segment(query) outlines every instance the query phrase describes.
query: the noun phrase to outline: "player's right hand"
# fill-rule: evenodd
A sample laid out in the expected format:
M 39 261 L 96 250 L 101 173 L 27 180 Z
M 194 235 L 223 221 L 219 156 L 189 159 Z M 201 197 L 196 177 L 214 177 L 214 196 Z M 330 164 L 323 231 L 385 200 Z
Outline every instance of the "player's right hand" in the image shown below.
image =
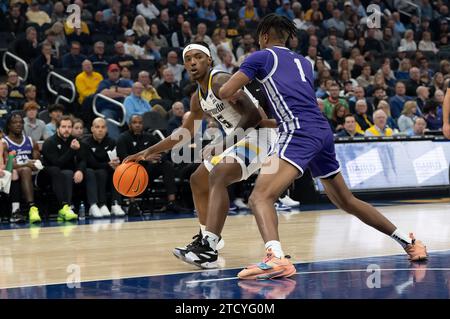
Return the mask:
M 443 127 L 443 135 L 446 137 L 444 138 L 450 139 L 450 124 L 448 123 L 446 124 L 444 124 Z
M 142 151 L 135 154 L 129 156 L 124 159 L 123 163 L 131 162 L 135 162 L 144 161 L 145 159 L 145 151 Z

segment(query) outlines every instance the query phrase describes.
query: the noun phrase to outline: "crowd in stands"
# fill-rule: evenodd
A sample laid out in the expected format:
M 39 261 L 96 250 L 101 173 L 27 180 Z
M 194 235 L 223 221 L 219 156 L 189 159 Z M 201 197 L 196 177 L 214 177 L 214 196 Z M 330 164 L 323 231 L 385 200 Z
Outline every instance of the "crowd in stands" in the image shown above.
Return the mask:
M 48 181 L 55 191 L 63 215 L 71 216 L 69 185 L 97 180 L 97 193 L 93 187 L 86 195 L 94 216 L 122 215 L 119 196 L 112 191 L 111 211 L 106 204 L 104 185 L 110 185 L 111 173 L 119 163 L 97 150 L 117 148 L 119 161 L 157 141 L 144 128 L 145 113 L 156 113 L 168 124 L 163 133 L 167 135 L 182 124 L 183 115 L 189 110 L 189 98 L 196 88 L 191 82 L 182 64 L 181 52 L 186 45 L 195 41 L 204 41 L 209 45 L 215 68 L 233 73 L 248 55 L 257 50 L 256 28 L 260 19 L 269 13 L 275 12 L 292 20 L 297 28 L 297 35 L 288 41 L 287 46 L 310 60 L 313 70 L 318 104 L 337 137 L 410 135 L 423 135 L 428 131 L 439 131 L 442 126 L 442 102 L 450 81 L 449 0 L 412 0 L 417 6 L 405 5 L 403 1 L 357 0 L 348 1 L 326 0 L 122 0 L 76 1 L 24 0 L 2 0 L 0 4 L 0 52 L 10 51 L 28 63 L 29 75 L 25 81 L 21 65 L 8 61 L 9 71 L 0 76 L 0 130 L 5 138 L 21 123 L 23 132 L 11 137 L 20 143 L 30 137 L 33 151 L 27 153 L 31 164 L 40 157 L 43 161 Z M 56 100 L 47 88 L 47 75 L 52 71 L 62 75 L 74 83 L 77 98 L 71 103 Z M 171 158 L 156 159 L 149 170 L 153 179 L 162 174 L 169 206 L 176 207 Z M 34 208 L 34 199 L 29 191 L 28 175 L 35 176 L 36 167 L 27 163 L 13 181 L 26 180 L 13 188 L 21 190 L 27 204 Z M 66 145 L 58 150 L 58 157 L 64 148 L 67 152 L 67 163 L 53 162 L 47 157 L 48 145 Z M 126 122 L 123 127 L 97 118 L 93 110 L 94 97 L 99 94 L 107 98 L 97 98 L 96 109 L 107 118 Z M 81 19 L 77 25 L 65 9 L 72 3 L 80 7 Z M 377 16 L 378 26 L 370 27 L 367 19 L 373 16 L 366 8 L 372 4 L 378 6 Z M 62 82 L 54 82 L 59 94 L 68 96 L 68 89 Z M 5 165 L 10 143 L 2 143 L 3 152 L 1 165 Z M 125 106 L 125 114 L 108 99 L 115 100 Z M 205 127 L 212 125 L 212 119 L 205 118 Z M 13 199 L 13 212 L 17 207 L 17 199 Z

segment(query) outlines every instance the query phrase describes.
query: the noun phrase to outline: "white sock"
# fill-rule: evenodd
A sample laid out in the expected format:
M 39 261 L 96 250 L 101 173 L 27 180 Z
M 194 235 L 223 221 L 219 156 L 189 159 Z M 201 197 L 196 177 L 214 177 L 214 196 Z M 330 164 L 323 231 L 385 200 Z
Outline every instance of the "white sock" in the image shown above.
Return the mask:
M 12 205 L 12 212 L 14 212 L 20 208 L 20 203 L 18 202 L 13 202 Z
M 216 247 L 219 240 L 219 236 L 211 232 L 205 230 L 205 231 L 202 232 L 203 236 L 203 238 L 207 240 L 210 246 L 213 250 L 216 250 Z
M 285 256 L 281 247 L 281 243 L 278 241 L 273 240 L 271 241 L 270 241 L 265 244 L 265 248 L 268 249 L 270 248 L 275 257 L 279 258 L 283 258 Z
M 206 230 L 206 225 L 204 225 L 200 224 L 201 233 L 203 234 Z
M 410 238 L 404 233 L 398 229 L 396 229 L 391 235 L 392 238 L 396 241 L 404 248 L 409 244 L 413 243 L 412 242 Z

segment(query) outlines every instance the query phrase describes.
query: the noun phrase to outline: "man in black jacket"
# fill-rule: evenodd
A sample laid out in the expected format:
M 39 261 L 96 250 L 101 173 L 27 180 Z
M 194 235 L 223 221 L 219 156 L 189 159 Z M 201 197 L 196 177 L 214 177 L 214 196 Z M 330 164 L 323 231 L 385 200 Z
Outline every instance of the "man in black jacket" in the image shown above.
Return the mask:
M 175 80 L 174 75 L 172 70 L 168 68 L 166 68 L 163 72 L 163 74 L 164 82 L 162 83 L 157 87 L 157 91 L 161 98 L 169 100 L 173 103 L 177 101 L 179 101 L 183 98 L 182 93 L 180 88 L 175 82 Z
M 125 213 L 120 205 L 121 196 L 114 187 L 111 187 L 112 199 L 111 212 L 107 206 L 106 193 L 108 185 L 112 186 L 112 178 L 114 171 L 120 163 L 119 158 L 111 159 L 107 152 L 112 151 L 116 148 L 116 142 L 107 135 L 107 128 L 106 121 L 102 118 L 97 118 L 93 121 L 91 129 L 92 136 L 88 136 L 82 140 L 86 150 L 87 169 L 86 172 L 86 183 L 91 190 L 88 193 L 89 215 L 96 218 L 113 216 L 124 216 Z
M 129 127 L 130 127 L 129 131 L 122 133 L 117 142 L 117 153 L 121 161 L 127 157 L 127 156 L 135 154 L 159 142 L 158 138 L 150 134 L 143 131 L 143 119 L 141 115 L 133 115 L 130 119 Z M 149 176 L 149 182 L 162 175 L 164 184 L 168 198 L 167 210 L 176 211 L 183 210 L 175 204 L 176 193 L 175 174 L 173 164 L 159 155 L 155 155 L 150 161 L 142 162 L 141 163 L 146 169 Z M 136 209 L 139 213 L 139 208 L 134 204 L 133 210 Z
M 53 191 L 56 195 L 58 203 L 61 208 L 58 212 L 58 218 L 68 221 L 79 218 L 72 210 L 70 206 L 72 200 L 73 188 L 73 183 L 80 184 L 84 178 L 84 172 L 86 168 L 86 162 L 82 155 L 80 144 L 75 138 L 71 136 L 73 123 L 72 118 L 68 116 L 63 116 L 57 124 L 57 130 L 56 134 L 47 139 L 44 143 L 42 149 L 44 169 L 38 176 L 38 185 L 48 185 L 50 178 Z

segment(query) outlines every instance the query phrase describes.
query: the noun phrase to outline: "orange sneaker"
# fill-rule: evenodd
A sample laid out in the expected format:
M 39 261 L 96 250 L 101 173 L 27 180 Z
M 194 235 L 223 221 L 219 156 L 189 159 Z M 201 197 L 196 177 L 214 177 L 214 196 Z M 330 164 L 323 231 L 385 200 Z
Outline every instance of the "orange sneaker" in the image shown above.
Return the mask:
M 292 276 L 296 273 L 296 269 L 289 260 L 289 255 L 283 258 L 279 258 L 275 257 L 270 248 L 266 252 L 266 256 L 262 263 L 257 263 L 259 264 L 249 266 L 244 269 L 238 273 L 238 278 L 245 280 L 261 280 Z
M 412 261 L 423 261 L 428 259 L 428 255 L 427 253 L 426 246 L 420 241 L 415 239 L 413 233 L 408 234 L 412 240 L 412 243 L 406 246 L 405 250 L 409 256 L 409 260 Z

